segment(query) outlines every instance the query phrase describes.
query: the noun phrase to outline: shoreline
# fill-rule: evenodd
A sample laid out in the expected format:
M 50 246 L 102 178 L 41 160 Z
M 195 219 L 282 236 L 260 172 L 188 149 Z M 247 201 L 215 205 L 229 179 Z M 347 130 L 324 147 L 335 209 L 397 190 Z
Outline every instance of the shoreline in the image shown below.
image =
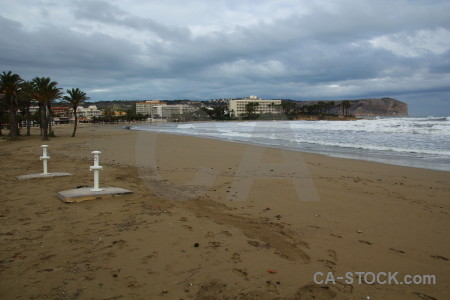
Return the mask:
M 172 133 L 152 132 L 155 133 L 165 135 L 185 136 L 203 139 L 210 139 L 225 142 L 235 143 L 244 145 L 248 145 L 266 148 L 291 151 L 298 152 L 302 154 L 309 154 L 323 156 L 331 158 L 353 160 L 385 165 L 389 166 L 402 167 L 414 169 L 435 171 L 439 172 L 450 173 L 450 171 L 446 170 L 430 168 L 414 166 L 383 162 L 384 161 L 380 161 L 367 159 L 350 157 L 350 155 L 346 157 L 345 155 L 340 156 L 339 154 L 330 154 L 318 153 L 306 151 L 295 149 L 291 147 L 285 146 L 274 146 L 243 141 L 220 139 L 222 138 L 211 137 L 197 136 L 186 134 L 176 133 Z M 124 130 L 141 131 L 141 130 L 123 128 L 119 128 Z
M 108 126 L 80 126 L 74 139 L 70 137 L 72 126 L 56 129 L 57 137 L 49 141 L 49 170 L 74 173 L 71 177 L 18 182 L 14 176 L 40 171 L 41 137 L 33 136 L 14 143 L 0 139 L 3 194 L 0 215 L 1 232 L 0 291 L 6 298 L 74 298 L 91 299 L 120 297 L 138 299 L 223 299 L 227 297 L 239 299 L 303 299 L 314 296 L 318 299 L 378 298 L 421 299 L 426 296 L 444 300 L 449 293 L 448 255 L 450 248 L 448 237 L 450 206 L 448 202 L 450 173 L 369 162 L 188 136 L 139 132 Z M 317 285 L 313 281 L 314 272 L 331 272 L 337 276 L 356 271 L 377 272 L 398 272 L 402 274 L 435 274 L 437 285 L 391 285 L 344 283 Z M 100 150 L 101 185 L 115 186 L 132 190 L 135 194 L 70 204 L 60 202 L 55 193 L 81 185 L 93 185 L 90 170 L 93 150 Z M 307 190 L 309 178 L 317 192 L 318 201 L 308 201 L 295 189 L 298 182 L 301 191 Z M 239 191 L 241 182 L 251 188 Z
M 217 140 L 221 141 L 239 143 L 258 146 L 292 151 L 296 151 L 302 153 L 320 154 L 329 157 L 360 160 L 390 165 L 446 172 L 450 172 L 450 168 L 446 163 L 439 161 L 434 161 L 434 163 L 418 160 L 409 153 L 390 151 L 384 151 L 372 149 L 360 148 L 353 148 L 326 146 L 315 144 L 312 146 L 305 146 L 304 142 L 302 148 L 299 148 L 294 145 L 271 144 L 260 141 L 248 141 L 204 134 L 197 135 L 193 134 L 178 132 L 164 132 L 135 128 L 132 126 L 125 126 L 123 129 L 152 132 L 185 136 L 190 136 Z M 160 124 L 153 124 L 135 124 L 138 126 L 157 126 Z M 186 122 L 189 123 L 209 123 L 200 121 L 198 122 Z M 250 122 L 259 122 L 257 121 L 247 121 Z M 176 121 L 172 124 L 178 124 Z M 261 121 L 264 122 L 271 122 L 269 121 Z M 439 158 L 433 158 L 436 160 Z

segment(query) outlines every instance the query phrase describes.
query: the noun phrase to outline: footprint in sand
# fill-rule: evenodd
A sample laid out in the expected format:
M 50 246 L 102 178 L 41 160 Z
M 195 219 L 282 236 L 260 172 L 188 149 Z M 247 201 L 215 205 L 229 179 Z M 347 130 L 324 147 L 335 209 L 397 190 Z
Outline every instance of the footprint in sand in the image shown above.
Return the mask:
M 326 252 L 328 252 L 328 256 L 335 262 L 337 261 L 337 255 L 336 251 L 335 251 L 331 249 Z
M 418 296 L 420 299 L 427 300 L 438 300 L 435 298 L 422 293 L 414 292 L 414 294 Z
M 136 289 L 134 288 L 139 288 L 140 286 L 135 278 L 136 277 L 130 276 L 126 277 L 127 280 L 129 280 L 127 284 L 127 287 L 129 288 Z
M 114 253 L 115 252 L 110 251 L 108 252 L 107 252 L 101 255 L 103 257 L 110 258 L 118 256 Z
M 279 293 L 277 289 L 277 285 L 275 284 L 270 280 L 266 281 L 267 285 L 266 286 L 267 292 L 271 293 L 272 294 L 278 295 Z
M 238 253 L 233 253 L 232 256 L 232 260 L 234 263 L 238 263 L 241 262 L 240 254 Z
M 248 272 L 242 269 L 233 269 L 233 272 L 237 274 L 242 276 L 244 279 L 248 281 L 249 280 L 248 277 Z
M 339 294 L 344 299 L 351 299 L 353 289 L 352 285 L 343 284 L 339 282 L 336 282 L 336 285 L 327 286 L 323 286 L 311 284 L 308 284 L 298 289 L 295 295 L 295 299 L 305 300 L 308 299 L 334 299 Z
M 335 234 L 331 234 L 329 235 L 337 238 L 342 238 L 342 236 Z
M 46 225 L 44 226 L 39 229 L 36 230 L 40 231 L 48 231 L 53 229 L 54 227 L 55 226 Z
M 51 258 L 57 256 L 53 254 L 43 253 L 41 254 L 45 256 L 40 257 L 41 260 L 47 260 Z
M 102 248 L 104 249 L 108 248 L 117 247 L 120 249 L 121 249 L 128 243 L 124 240 L 114 240 L 111 244 L 104 247 Z
M 93 275 L 85 275 L 84 278 L 85 281 L 91 281 L 95 279 L 95 276 Z
M 431 257 L 437 259 L 441 260 L 448 261 L 449 259 L 445 257 L 437 255 L 430 255 Z
M 358 242 L 363 244 L 372 245 L 373 243 L 368 241 L 362 240 L 358 240 Z
M 153 251 L 152 254 L 147 255 L 145 258 L 150 259 L 156 258 L 158 253 L 159 252 Z
M 315 225 L 308 225 L 307 227 L 315 229 L 320 229 L 320 227 Z
M 187 225 L 183 225 L 183 228 L 187 229 L 191 231 L 193 231 L 193 228 L 191 226 Z
M 261 243 L 258 241 L 248 240 L 247 243 L 252 246 L 259 248 L 265 248 L 269 249 L 270 248 L 270 244 L 266 243 Z
M 55 270 L 52 268 L 48 268 L 46 269 L 38 270 L 37 273 L 49 272 L 53 272 Z
M 329 256 L 331 260 L 325 259 L 321 259 L 317 261 L 323 262 L 326 267 L 333 271 L 334 271 L 334 267 L 336 266 L 337 259 L 337 255 L 335 251 L 330 249 L 330 250 L 327 251 L 328 255 Z
M 208 242 L 209 247 L 216 248 L 220 247 L 221 245 L 221 243 L 216 241 L 210 241 L 212 242 Z
M 390 248 L 388 249 L 397 253 L 404 254 L 405 252 L 405 251 L 392 248 Z
M 328 260 L 321 260 L 323 259 L 317 261 L 323 262 L 326 267 L 333 271 L 334 271 L 334 268 L 336 264 L 335 262 Z
M 152 253 L 146 256 L 142 259 L 142 264 L 148 264 L 148 260 L 150 260 L 156 258 L 158 256 L 158 252 L 154 251 Z
M 228 237 L 231 237 L 233 235 L 228 231 L 222 231 L 221 234 L 223 234 Z

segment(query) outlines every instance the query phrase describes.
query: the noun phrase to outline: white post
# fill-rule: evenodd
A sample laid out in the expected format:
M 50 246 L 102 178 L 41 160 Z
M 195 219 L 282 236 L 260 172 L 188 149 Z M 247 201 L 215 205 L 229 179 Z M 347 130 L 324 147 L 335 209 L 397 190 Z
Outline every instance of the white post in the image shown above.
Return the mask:
M 94 173 L 94 188 L 90 190 L 93 191 L 102 191 L 101 187 L 100 189 L 99 186 L 99 170 L 102 170 L 103 168 L 103 167 L 99 165 L 99 154 L 101 154 L 101 151 L 93 151 L 92 154 L 94 154 L 94 165 L 90 167 L 91 172 L 93 169 Z
M 48 168 L 47 161 L 51 158 L 47 155 L 47 151 L 48 145 L 41 145 L 41 147 L 43 150 L 43 154 L 40 158 L 43 162 L 43 175 L 45 175 L 49 174 L 48 172 Z

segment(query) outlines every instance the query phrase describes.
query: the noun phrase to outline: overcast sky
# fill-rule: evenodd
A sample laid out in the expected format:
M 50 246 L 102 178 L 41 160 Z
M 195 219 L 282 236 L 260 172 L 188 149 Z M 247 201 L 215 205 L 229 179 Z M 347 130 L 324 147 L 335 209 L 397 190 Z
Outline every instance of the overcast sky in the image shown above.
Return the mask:
M 352 99 L 368 97 L 392 97 L 409 103 L 410 115 L 450 115 L 450 0 L 379 0 L 375 1 L 353 0 L 165 0 L 151 1 L 130 0 L 88 1 L 40 0 L 0 0 L 0 72 L 11 70 L 29 81 L 36 76 L 49 76 L 65 89 L 75 87 L 82 89 L 94 100 L 135 99 L 205 99 L 239 97 L 254 95 L 268 99 L 278 98 L 302 100 L 321 99 Z

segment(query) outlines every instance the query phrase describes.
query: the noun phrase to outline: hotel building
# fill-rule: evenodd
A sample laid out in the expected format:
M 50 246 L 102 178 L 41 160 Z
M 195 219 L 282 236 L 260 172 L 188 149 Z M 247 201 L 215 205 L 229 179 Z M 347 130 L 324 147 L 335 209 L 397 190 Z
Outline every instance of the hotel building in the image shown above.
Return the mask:
M 191 112 L 195 110 L 196 110 L 196 108 L 192 106 L 183 104 L 179 104 L 175 105 L 160 105 L 154 106 L 154 114 L 151 116 L 164 119 L 169 118 L 173 115 L 186 113 L 187 112 Z
M 152 116 L 151 115 L 155 114 L 154 110 L 154 106 L 156 106 L 167 105 L 158 100 L 147 100 L 149 101 L 141 102 L 137 102 L 136 105 L 136 114 L 148 115 Z
M 258 103 L 258 106 L 255 107 L 255 112 L 253 113 L 260 114 L 277 114 L 282 112 L 281 104 L 282 100 L 264 100 L 255 96 L 248 96 L 250 97 L 239 99 L 234 99 L 230 100 L 228 106 L 231 117 L 242 117 L 248 113 L 246 108 L 247 104 L 252 103 Z
M 180 114 L 193 111 L 197 109 L 190 105 L 181 104 L 171 105 L 161 102 L 157 100 L 153 100 L 149 101 L 141 102 L 136 103 L 136 113 L 141 114 L 155 118 L 160 118 L 164 119 L 169 118 L 173 115 Z

